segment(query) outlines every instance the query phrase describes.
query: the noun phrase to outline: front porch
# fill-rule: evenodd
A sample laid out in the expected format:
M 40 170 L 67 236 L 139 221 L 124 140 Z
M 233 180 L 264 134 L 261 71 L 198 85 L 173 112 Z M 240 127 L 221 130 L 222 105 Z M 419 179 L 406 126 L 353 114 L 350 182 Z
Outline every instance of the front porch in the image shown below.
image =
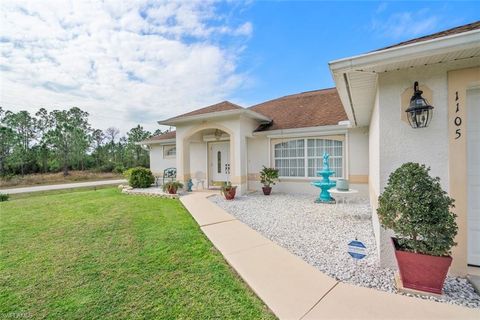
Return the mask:
M 241 132 L 233 130 L 228 127 L 218 124 L 211 124 L 209 125 L 202 125 L 186 130 L 177 129 L 177 136 L 176 140 L 177 148 L 177 180 L 185 182 L 191 178 L 195 189 L 200 190 L 205 189 L 209 189 L 213 190 L 218 189 L 226 182 L 230 182 L 237 187 L 238 194 L 244 194 L 247 189 L 246 178 L 247 177 L 245 160 L 241 157 L 246 153 L 246 137 L 241 135 Z
M 272 119 L 266 116 L 227 101 L 219 103 L 159 122 L 159 124 L 176 127 L 175 143 L 176 147 L 176 156 L 177 180 L 185 182 L 189 179 L 204 181 L 206 188 L 214 188 L 227 181 L 236 186 L 239 196 L 247 191 L 247 137 L 252 137 L 253 132 L 261 125 L 271 123 Z

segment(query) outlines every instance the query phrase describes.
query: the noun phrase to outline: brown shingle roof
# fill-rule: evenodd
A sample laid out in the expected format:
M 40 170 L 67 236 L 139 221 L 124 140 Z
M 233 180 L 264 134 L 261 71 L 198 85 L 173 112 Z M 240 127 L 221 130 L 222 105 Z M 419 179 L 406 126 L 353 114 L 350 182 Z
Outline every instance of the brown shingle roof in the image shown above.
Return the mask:
M 311 91 L 287 96 L 261 103 L 251 107 L 249 109 L 264 115 L 272 119 L 272 123 L 268 126 L 260 126 L 256 131 L 274 130 L 331 125 L 337 125 L 339 121 L 347 120 L 347 116 L 345 112 L 336 88 L 326 89 Z
M 167 121 L 182 118 L 184 117 L 197 115 L 211 113 L 230 110 L 243 109 L 241 106 L 232 103 L 228 101 L 225 101 L 215 104 L 199 109 L 186 113 L 176 116 L 164 121 Z
M 475 30 L 480 29 L 480 20 L 472 23 L 456 27 L 446 30 L 432 34 L 417 38 L 398 43 L 390 46 L 375 50 L 376 51 L 380 51 L 392 48 L 406 45 L 425 41 L 443 37 L 462 33 Z
M 164 133 L 159 135 L 153 136 L 145 140 L 145 142 L 150 142 L 166 140 L 171 139 L 175 139 L 176 137 L 176 131 L 169 131 L 171 132 Z

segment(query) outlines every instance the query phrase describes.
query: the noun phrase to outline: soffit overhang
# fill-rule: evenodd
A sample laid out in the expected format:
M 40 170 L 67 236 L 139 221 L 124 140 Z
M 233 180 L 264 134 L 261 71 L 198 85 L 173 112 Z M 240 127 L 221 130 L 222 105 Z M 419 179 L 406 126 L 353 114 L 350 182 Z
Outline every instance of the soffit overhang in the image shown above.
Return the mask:
M 365 126 L 369 125 L 372 111 L 374 106 L 377 87 L 378 74 L 388 72 L 418 67 L 465 60 L 477 60 L 480 66 L 480 29 L 469 32 L 392 48 L 343 59 L 333 61 L 329 63 L 330 70 L 336 84 L 337 90 L 341 99 L 348 117 L 353 126 Z

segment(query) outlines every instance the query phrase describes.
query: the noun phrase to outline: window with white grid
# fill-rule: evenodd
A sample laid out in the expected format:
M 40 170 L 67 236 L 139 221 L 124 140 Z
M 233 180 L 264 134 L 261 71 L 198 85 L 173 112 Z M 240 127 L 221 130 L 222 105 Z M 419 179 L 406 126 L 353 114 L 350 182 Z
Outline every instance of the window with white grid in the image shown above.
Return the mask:
M 279 177 L 317 177 L 317 172 L 323 168 L 323 157 L 324 151 L 330 155 L 329 160 L 330 169 L 336 172 L 332 177 L 343 177 L 344 173 L 344 151 L 343 153 L 344 144 L 341 139 L 315 138 L 306 138 L 279 142 L 274 144 L 274 167 L 279 170 Z
M 297 140 L 292 140 L 285 142 L 278 143 L 274 145 L 274 156 L 275 168 L 279 170 L 279 176 L 288 177 L 305 177 L 305 139 L 299 139 Z
M 163 150 L 164 152 L 164 158 L 174 158 L 176 155 L 176 146 L 174 145 L 166 145 Z
M 343 177 L 343 141 L 326 139 L 319 139 L 307 139 L 307 149 L 308 171 L 308 177 L 317 177 L 317 171 L 322 169 L 323 165 L 323 155 L 325 152 L 330 155 L 329 160 L 330 169 L 336 173 L 331 177 Z

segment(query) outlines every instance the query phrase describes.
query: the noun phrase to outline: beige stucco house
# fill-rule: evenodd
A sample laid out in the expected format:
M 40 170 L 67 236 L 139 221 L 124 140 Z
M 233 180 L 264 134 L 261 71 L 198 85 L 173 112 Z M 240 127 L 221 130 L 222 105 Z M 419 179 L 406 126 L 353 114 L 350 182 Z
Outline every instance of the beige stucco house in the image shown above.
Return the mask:
M 175 131 L 142 142 L 150 148 L 151 169 L 160 175 L 166 167 L 177 167 L 177 178 L 184 181 L 189 178 L 205 181 L 205 187 L 213 187 L 222 181 L 229 181 L 238 186 L 240 193 L 260 188 L 259 173 L 263 165 L 279 168 L 281 180 L 274 190 L 285 192 L 319 193 L 310 183 L 321 166 L 321 155 L 325 151 L 331 155 L 331 165 L 337 176 L 349 179 L 352 187 L 369 196 L 373 211 L 373 223 L 380 259 L 383 265 L 394 265 L 388 231 L 381 228 L 376 214 L 377 198 L 384 188 L 390 173 L 408 160 L 431 166 L 431 174 L 440 177 L 444 188 L 456 201 L 456 211 L 459 228 L 451 273 L 465 275 L 468 271 L 467 265 L 480 265 L 480 21 L 364 54 L 334 61 L 329 64 L 337 88 L 300 93 L 265 102 L 248 108 L 225 102 L 209 106 L 158 123 L 176 127 Z M 413 129 L 408 123 L 405 112 L 412 94 L 415 80 L 433 107 L 433 119 L 427 128 Z
M 150 149 L 150 160 L 152 172 L 160 175 L 165 168 L 173 167 L 177 169 L 177 179 L 184 181 L 191 178 L 195 181 L 202 180 L 204 188 L 214 188 L 226 180 L 237 186 L 239 194 L 260 189 L 259 173 L 263 166 L 279 168 L 281 181 L 275 186 L 275 190 L 285 192 L 320 193 L 318 189 L 309 184 L 316 179 L 316 172 L 321 168 L 323 151 L 328 152 L 331 156 L 331 166 L 336 172 L 335 177 L 347 178 L 366 195 L 368 191 L 368 128 L 351 128 L 336 89 L 332 88 L 291 95 L 269 101 L 247 108 L 226 101 L 158 122 L 163 125 L 175 126 L 176 131 L 154 137 L 142 143 Z

